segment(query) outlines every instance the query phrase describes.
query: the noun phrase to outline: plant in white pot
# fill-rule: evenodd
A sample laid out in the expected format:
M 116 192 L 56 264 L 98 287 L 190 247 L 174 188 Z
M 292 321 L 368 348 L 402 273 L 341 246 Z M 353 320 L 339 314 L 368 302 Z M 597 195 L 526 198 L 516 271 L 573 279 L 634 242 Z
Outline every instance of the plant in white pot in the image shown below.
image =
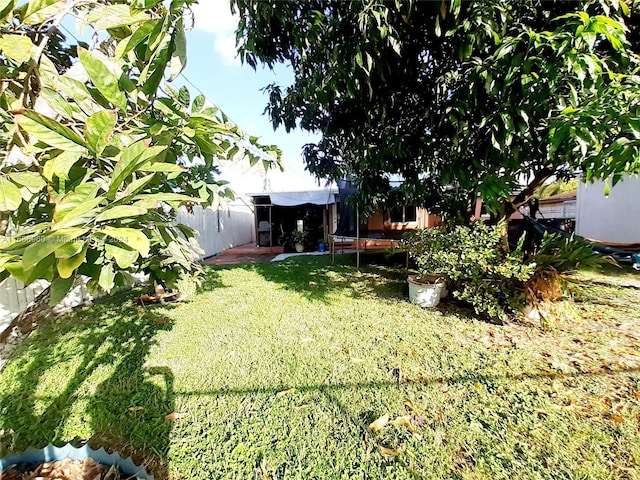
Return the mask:
M 477 315 L 489 319 L 501 321 L 505 320 L 509 314 L 517 314 L 522 302 L 524 284 L 532 275 L 536 265 L 525 260 L 522 249 L 524 241 L 523 236 L 513 252 L 504 247 L 503 237 L 507 225 L 503 223 L 491 227 L 480 222 L 469 225 L 455 225 L 447 229 L 439 228 L 415 231 L 405 237 L 402 246 L 417 266 L 418 278 L 430 279 L 432 274 L 445 281 L 454 298 L 473 307 Z
M 409 298 L 412 303 L 425 307 L 432 307 L 437 305 L 441 299 L 448 295 L 447 283 L 448 279 L 447 274 L 442 270 L 443 266 L 432 253 L 443 250 L 442 242 L 445 241 L 444 230 L 439 228 L 414 231 L 404 236 L 402 243 L 402 249 L 407 252 L 417 266 L 417 274 L 408 276 L 409 290 Z
M 296 230 L 291 233 L 291 239 L 295 247 L 296 252 L 300 253 L 304 251 L 304 245 L 306 241 L 308 234 L 306 231 Z

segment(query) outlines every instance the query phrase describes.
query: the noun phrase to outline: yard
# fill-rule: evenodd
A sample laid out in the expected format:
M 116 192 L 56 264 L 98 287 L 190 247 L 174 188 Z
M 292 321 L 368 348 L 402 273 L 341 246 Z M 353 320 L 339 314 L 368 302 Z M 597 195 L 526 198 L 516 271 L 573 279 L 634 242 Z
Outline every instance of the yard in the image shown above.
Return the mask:
M 371 263 L 359 274 L 344 256 L 333 266 L 327 257 L 310 257 L 278 263 L 209 268 L 203 291 L 183 304 L 144 308 L 133 305 L 131 292 L 42 324 L 0 375 L 0 455 L 32 445 L 72 442 L 115 448 L 146 462 L 157 478 L 203 479 L 362 478 L 428 478 L 546 479 L 551 478 L 639 478 L 640 469 L 640 277 L 632 273 L 583 274 L 584 285 L 574 293 L 573 317 L 544 332 L 539 325 L 494 325 L 471 317 L 466 310 L 447 304 L 432 312 L 408 304 L 404 271 Z M 378 419 L 379 431 L 369 428 Z

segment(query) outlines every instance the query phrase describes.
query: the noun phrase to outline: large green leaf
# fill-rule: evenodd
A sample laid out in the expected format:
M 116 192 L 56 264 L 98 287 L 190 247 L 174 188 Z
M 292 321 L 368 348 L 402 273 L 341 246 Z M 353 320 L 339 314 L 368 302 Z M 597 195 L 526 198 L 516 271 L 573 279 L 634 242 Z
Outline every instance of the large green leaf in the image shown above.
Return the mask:
M 87 145 L 91 151 L 97 155 L 101 154 L 106 146 L 111 135 L 115 127 L 117 120 L 117 115 L 115 111 L 111 110 L 107 110 L 93 114 L 87 119 L 84 130 L 85 130 L 85 137 Z
M 141 165 L 151 159 L 158 158 L 162 160 L 164 155 L 166 154 L 167 146 L 162 146 L 146 147 L 145 142 L 137 142 L 123 150 L 111 176 L 112 180 L 107 194 L 110 199 L 115 198 L 116 192 L 127 178 Z
M 58 260 L 57 267 L 57 271 L 61 278 L 70 278 L 79 267 L 85 262 L 86 258 L 87 247 L 86 243 L 80 253 L 71 257 L 67 258 L 62 258 Z
M 79 47 L 78 50 L 80 60 L 93 84 L 104 97 L 115 106 L 124 111 L 127 107 L 127 102 L 125 93 L 121 89 L 118 81 L 119 75 L 115 74 L 107 65 L 104 60 L 85 49 Z
M 64 151 L 84 153 L 85 149 L 84 140 L 77 133 L 53 119 L 47 117 L 33 111 L 19 111 L 15 116 L 18 123 L 24 130 L 41 142 Z
M 180 75 L 186 66 L 187 58 L 186 38 L 185 36 L 183 20 L 180 18 L 177 23 L 175 29 L 173 39 L 174 50 L 173 51 L 170 62 L 170 76 L 169 81 L 173 80 Z
M 54 279 L 51 283 L 50 290 L 50 301 L 51 305 L 56 305 L 62 301 L 72 288 L 75 278 L 71 276 L 67 278 L 58 278 Z
M 0 20 L 4 20 L 4 19 L 9 13 L 13 7 L 15 2 L 15 0 L 0 0 Z
M 0 176 L 0 211 L 7 212 L 11 212 L 17 210 L 22 201 L 20 190 L 16 185 L 4 176 Z
M 81 253 L 86 246 L 86 242 L 81 239 L 75 239 L 77 240 L 65 243 L 59 248 L 55 251 L 55 255 L 57 259 L 66 259 L 71 258 Z
M 55 261 L 55 256 L 52 254 L 37 263 L 33 268 L 28 269 L 24 268 L 22 262 L 14 262 L 8 263 L 5 267 L 11 274 L 15 278 L 23 282 L 27 286 L 34 282 L 35 280 L 42 279 L 52 281 L 54 274 L 53 266 Z
M 38 241 L 31 244 L 25 249 L 22 259 L 23 266 L 26 270 L 31 268 L 55 251 L 60 248 L 66 243 L 70 242 L 88 232 L 90 229 L 82 228 L 70 228 L 58 231 L 54 234 L 38 237 Z
M 182 173 L 188 171 L 183 167 L 174 163 L 162 162 L 157 162 L 153 163 L 146 163 L 140 166 L 139 169 L 140 171 L 149 172 L 167 172 Z
M 105 221 L 125 218 L 129 218 L 138 216 L 143 215 L 148 211 L 144 208 L 133 206 L 115 206 L 113 207 L 106 207 L 105 210 L 96 217 L 96 222 L 101 222 Z
M 119 268 L 127 269 L 137 261 L 139 254 L 137 250 L 123 248 L 107 243 L 105 246 L 105 252 L 107 257 L 114 259 Z
M 83 183 L 67 194 L 56 204 L 53 217 L 56 222 L 59 222 L 69 215 L 73 217 L 81 215 L 92 209 L 103 201 L 102 197 L 96 199 L 100 186 L 94 183 Z
M 196 113 L 197 112 L 201 112 L 204 107 L 206 101 L 206 97 L 203 95 L 199 95 L 195 97 L 195 98 L 192 105 L 192 112 Z
M 125 56 L 130 51 L 146 39 L 157 24 L 157 20 L 151 20 L 138 27 L 133 33 L 133 34 L 121 41 L 116 48 L 115 57 L 119 59 Z
M 8 34 L 0 35 L 0 51 L 7 57 L 20 63 L 28 61 L 31 57 L 33 44 L 31 40 L 28 36 Z
M 39 173 L 31 171 L 24 171 L 22 172 L 13 172 L 9 174 L 10 178 L 16 183 L 25 187 L 34 193 L 40 190 L 46 186 L 46 183 L 43 177 Z
M 24 15 L 22 19 L 23 23 L 30 25 L 35 25 L 44 21 L 54 16 L 66 7 L 66 0 L 32 0 L 27 3 L 27 7 Z
M 121 192 L 117 195 L 117 199 L 121 199 L 134 196 L 144 189 L 151 181 L 155 177 L 155 173 L 153 173 L 137 179 L 128 184 L 126 188 Z M 144 208 L 156 208 L 154 207 L 149 207 L 141 204 L 135 206 L 140 206 Z
M 114 5 L 109 5 L 93 8 L 87 18 L 87 22 L 94 25 L 98 29 L 107 29 L 125 26 L 131 27 L 135 24 L 148 20 L 148 15 L 143 12 L 132 12 L 130 6 L 125 4 L 116 4 Z
M 98 280 L 98 284 L 104 291 L 109 292 L 114 286 L 115 274 L 113 266 L 111 263 L 105 265 L 101 268 L 100 273 Z
M 82 155 L 82 152 L 64 151 L 62 153 L 46 162 L 43 168 L 43 175 L 50 181 L 56 176 L 61 179 L 65 180 L 69 180 L 69 172 L 73 165 L 79 161 Z
M 81 116 L 81 111 L 75 103 L 71 103 L 56 91 L 45 86 L 41 91 L 41 96 L 48 104 L 57 113 L 64 116 L 69 119 L 76 119 Z
M 97 232 L 108 236 L 117 241 L 139 252 L 144 257 L 148 256 L 150 247 L 150 242 L 148 237 L 144 233 L 139 230 L 128 228 L 104 227 Z
M 174 202 L 195 203 L 199 203 L 200 199 L 186 195 L 182 194 L 172 193 L 154 193 L 152 194 L 140 194 L 135 197 L 134 196 L 134 200 L 150 200 L 162 202 Z

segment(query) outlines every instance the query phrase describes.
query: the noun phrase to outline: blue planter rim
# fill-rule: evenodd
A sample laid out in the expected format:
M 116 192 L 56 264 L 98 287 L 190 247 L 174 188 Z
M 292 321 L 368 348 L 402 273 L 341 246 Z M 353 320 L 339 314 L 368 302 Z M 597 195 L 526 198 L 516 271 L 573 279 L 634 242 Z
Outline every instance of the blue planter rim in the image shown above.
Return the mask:
M 68 458 L 78 461 L 90 458 L 102 464 L 109 466 L 114 465 L 120 469 L 125 475 L 133 476 L 139 480 L 155 480 L 153 476 L 147 473 L 143 466 L 135 464 L 131 458 L 124 459 L 117 453 L 107 453 L 104 448 L 95 450 L 86 445 L 81 447 L 75 447 L 69 444 L 62 447 L 56 447 L 50 444 L 42 449 L 30 447 L 23 452 L 11 454 L 4 458 L 0 459 L 0 472 L 13 466 L 22 464 L 39 463 L 58 461 Z

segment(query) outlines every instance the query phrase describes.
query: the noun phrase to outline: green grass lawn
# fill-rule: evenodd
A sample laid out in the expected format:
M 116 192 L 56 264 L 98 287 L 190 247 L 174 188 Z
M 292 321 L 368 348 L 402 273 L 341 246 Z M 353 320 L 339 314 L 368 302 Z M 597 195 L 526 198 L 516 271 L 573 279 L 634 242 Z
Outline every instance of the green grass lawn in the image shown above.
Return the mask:
M 379 479 L 466 478 L 481 479 L 597 479 L 640 478 L 640 276 L 587 273 L 567 310 L 574 314 L 547 332 L 534 325 L 493 325 L 474 318 L 452 302 L 430 312 L 407 303 L 403 271 L 369 265 L 360 274 L 351 266 L 333 266 L 327 257 L 296 258 L 286 262 L 210 269 L 202 292 L 182 304 L 149 308 L 135 307 L 129 292 L 87 308 L 46 322 L 29 338 L 0 375 L 0 455 L 34 445 L 71 442 L 116 448 L 146 462 L 158 478 L 195 479 Z M 368 426 L 383 415 L 400 420 L 375 432 Z M 180 414 L 172 422 L 164 417 L 174 412 Z

